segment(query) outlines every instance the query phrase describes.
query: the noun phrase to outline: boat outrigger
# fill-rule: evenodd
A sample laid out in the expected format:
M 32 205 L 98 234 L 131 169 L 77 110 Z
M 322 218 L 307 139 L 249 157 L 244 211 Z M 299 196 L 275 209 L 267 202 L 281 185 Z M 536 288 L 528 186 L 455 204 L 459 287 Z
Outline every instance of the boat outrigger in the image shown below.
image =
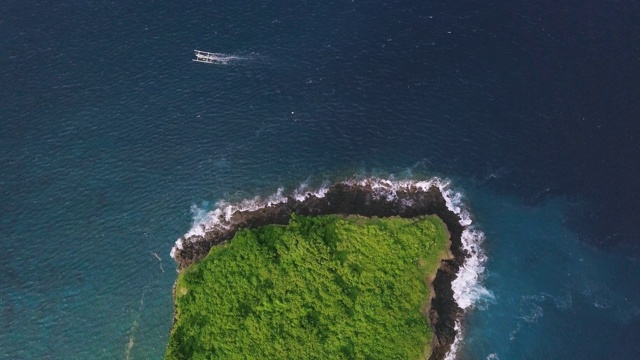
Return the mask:
M 192 61 L 207 63 L 226 63 L 228 59 L 223 54 L 207 52 L 198 50 L 194 50 L 195 56 L 196 58 Z

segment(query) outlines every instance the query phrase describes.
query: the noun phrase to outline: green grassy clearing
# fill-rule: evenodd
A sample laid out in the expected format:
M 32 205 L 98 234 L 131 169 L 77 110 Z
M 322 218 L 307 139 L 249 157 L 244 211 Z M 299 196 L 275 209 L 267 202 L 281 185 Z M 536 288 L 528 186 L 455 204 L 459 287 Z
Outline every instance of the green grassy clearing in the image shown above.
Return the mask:
M 445 225 L 436 216 L 411 219 L 390 218 L 382 219 L 330 216 L 309 217 L 293 216 L 288 226 L 271 225 L 256 229 L 239 231 L 231 242 L 214 248 L 204 260 L 187 268 L 179 275 L 176 286 L 177 319 L 171 334 L 165 359 L 418 359 L 424 357 L 433 333 L 424 314 L 429 295 L 429 287 L 426 280 L 434 274 L 446 249 L 448 237 Z

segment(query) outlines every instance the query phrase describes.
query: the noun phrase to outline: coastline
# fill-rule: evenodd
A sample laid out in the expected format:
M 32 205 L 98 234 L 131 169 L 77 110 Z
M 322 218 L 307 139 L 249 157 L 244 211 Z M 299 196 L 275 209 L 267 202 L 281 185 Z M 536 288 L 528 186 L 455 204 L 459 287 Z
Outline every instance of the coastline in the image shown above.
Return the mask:
M 331 214 L 354 215 L 369 217 L 383 217 L 398 216 L 404 218 L 410 218 L 426 215 L 436 215 L 444 222 L 450 235 L 450 251 L 452 258 L 442 260 L 431 285 L 433 292 L 428 317 L 434 332 L 430 359 L 444 359 L 456 354 L 452 346 L 458 340 L 461 316 L 465 313 L 455 300 L 455 293 L 452 285 L 469 255 L 463 246 L 462 237 L 470 222 L 462 216 L 445 196 L 441 182 L 394 182 L 376 179 L 370 179 L 359 182 L 341 182 L 316 192 L 303 192 L 299 190 L 292 195 L 285 197 L 279 192 L 258 206 L 252 206 L 247 203 L 239 206 L 227 206 L 224 210 L 218 209 L 210 215 L 211 223 L 198 225 L 184 237 L 178 240 L 170 255 L 177 261 L 179 271 L 204 258 L 212 247 L 230 240 L 238 230 L 272 224 L 286 225 L 292 213 L 307 216 L 327 215 Z

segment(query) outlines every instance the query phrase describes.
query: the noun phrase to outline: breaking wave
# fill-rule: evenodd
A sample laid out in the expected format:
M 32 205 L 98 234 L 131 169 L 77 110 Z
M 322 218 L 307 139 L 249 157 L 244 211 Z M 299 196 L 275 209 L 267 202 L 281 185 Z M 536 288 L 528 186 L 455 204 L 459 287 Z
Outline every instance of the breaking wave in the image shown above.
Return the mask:
M 443 195 L 448 209 L 458 215 L 460 224 L 465 228 L 461 237 L 463 249 L 467 255 L 464 263 L 460 268 L 455 279 L 452 283 L 454 299 L 460 308 L 466 311 L 476 306 L 480 306 L 493 299 L 493 294 L 481 285 L 481 278 L 487 258 L 481 246 L 485 238 L 484 233 L 473 225 L 472 216 L 463 200 L 463 194 L 454 190 L 449 180 L 435 177 L 427 180 L 392 180 L 377 178 L 367 178 L 359 180 L 349 180 L 342 182 L 347 185 L 368 186 L 373 190 L 376 197 L 390 202 L 396 200 L 398 191 L 415 188 L 426 191 L 433 186 L 437 187 Z M 231 203 L 221 200 L 216 203 L 214 210 L 208 211 L 203 210 L 194 205 L 191 210 L 194 216 L 191 228 L 182 238 L 178 239 L 171 251 L 171 256 L 175 259 L 175 250 L 183 248 L 183 241 L 187 241 L 194 236 L 204 236 L 206 232 L 215 229 L 228 229 L 233 214 L 237 211 L 252 211 L 293 200 L 301 202 L 310 197 L 323 198 L 329 190 L 330 184 L 323 184 L 319 189 L 313 189 L 307 183 L 303 183 L 286 196 L 284 188 L 280 188 L 273 194 L 263 199 L 257 196 L 251 199 L 246 199 L 238 203 Z M 445 359 L 451 360 L 455 358 L 463 336 L 463 330 L 459 320 L 455 322 L 456 337 Z M 410 200 L 403 205 L 411 206 Z

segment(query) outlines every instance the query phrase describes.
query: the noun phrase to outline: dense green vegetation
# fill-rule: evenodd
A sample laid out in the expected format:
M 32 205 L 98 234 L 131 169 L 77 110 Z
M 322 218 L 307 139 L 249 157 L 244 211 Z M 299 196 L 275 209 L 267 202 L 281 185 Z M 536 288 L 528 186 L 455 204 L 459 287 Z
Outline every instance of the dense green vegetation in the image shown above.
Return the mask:
M 427 278 L 435 273 L 441 256 L 445 251 L 448 237 L 444 224 L 437 217 L 375 219 L 333 216 L 303 217 L 294 215 L 288 226 L 269 225 L 258 229 L 239 231 L 230 243 L 214 248 L 204 260 L 191 266 L 180 274 L 176 286 L 176 321 L 170 337 L 165 359 L 418 359 L 425 355 L 431 342 L 431 329 L 424 314 L 428 298 Z

